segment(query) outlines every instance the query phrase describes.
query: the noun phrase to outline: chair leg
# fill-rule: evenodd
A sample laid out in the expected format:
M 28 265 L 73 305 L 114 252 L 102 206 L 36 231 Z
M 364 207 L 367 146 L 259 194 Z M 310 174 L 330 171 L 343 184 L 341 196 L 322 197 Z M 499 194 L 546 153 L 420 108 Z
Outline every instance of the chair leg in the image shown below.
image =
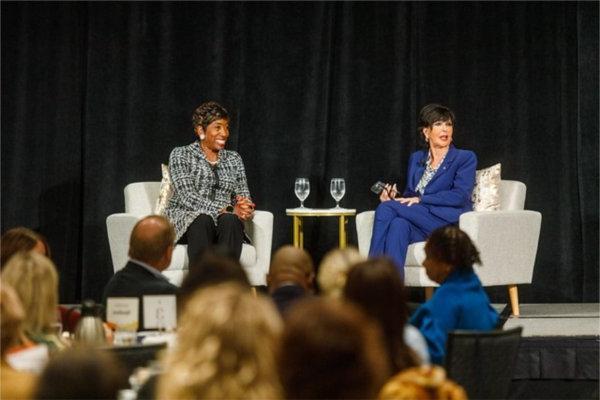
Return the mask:
M 428 300 L 433 296 L 434 288 L 435 287 L 425 287 L 425 299 Z
M 516 285 L 508 285 L 508 289 L 511 306 L 513 313 L 514 316 L 518 316 L 520 315 L 519 304 L 518 294 L 518 290 Z

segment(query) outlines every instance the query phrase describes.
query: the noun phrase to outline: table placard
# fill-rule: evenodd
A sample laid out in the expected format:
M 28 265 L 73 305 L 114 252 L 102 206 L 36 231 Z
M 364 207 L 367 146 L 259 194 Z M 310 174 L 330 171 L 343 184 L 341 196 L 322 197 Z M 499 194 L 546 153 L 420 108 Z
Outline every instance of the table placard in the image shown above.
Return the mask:
M 107 300 L 106 318 L 108 322 L 115 324 L 118 330 L 129 331 L 137 331 L 139 324 L 139 298 L 135 297 L 109 297 Z
M 143 297 L 144 330 L 145 329 L 173 330 L 176 326 L 176 295 L 147 295 Z

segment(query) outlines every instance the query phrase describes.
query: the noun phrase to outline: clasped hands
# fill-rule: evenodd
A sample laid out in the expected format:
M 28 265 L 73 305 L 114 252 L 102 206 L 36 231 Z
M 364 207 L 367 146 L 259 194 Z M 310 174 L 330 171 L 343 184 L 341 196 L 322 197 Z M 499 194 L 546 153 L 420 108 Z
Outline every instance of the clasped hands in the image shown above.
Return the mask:
M 251 220 L 254 214 L 255 204 L 247 197 L 242 196 L 237 194 L 236 198 L 236 202 L 233 213 L 235 214 L 243 221 Z
M 398 194 L 396 184 L 392 185 L 386 184 L 381 192 L 379 197 L 381 202 L 392 200 L 397 201 L 408 206 L 419 203 L 420 201 L 419 197 L 402 197 L 396 198 L 397 192 Z

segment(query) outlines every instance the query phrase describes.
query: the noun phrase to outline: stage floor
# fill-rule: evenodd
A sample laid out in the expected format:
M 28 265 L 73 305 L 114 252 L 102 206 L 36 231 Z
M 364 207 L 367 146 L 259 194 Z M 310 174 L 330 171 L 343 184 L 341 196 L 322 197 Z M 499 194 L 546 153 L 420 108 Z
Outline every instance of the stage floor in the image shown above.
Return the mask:
M 511 315 L 504 325 L 504 329 L 510 329 L 519 326 L 523 326 L 523 337 L 556 336 L 566 336 L 570 337 L 579 336 L 600 336 L 600 304 L 596 303 L 562 303 L 560 304 L 520 304 L 520 311 L 521 315 L 517 317 Z

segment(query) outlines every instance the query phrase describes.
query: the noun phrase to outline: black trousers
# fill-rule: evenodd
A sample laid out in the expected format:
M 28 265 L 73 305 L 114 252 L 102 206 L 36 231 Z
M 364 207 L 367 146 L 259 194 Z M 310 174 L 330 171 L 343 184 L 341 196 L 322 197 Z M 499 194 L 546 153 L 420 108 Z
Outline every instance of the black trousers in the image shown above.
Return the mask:
M 244 237 L 243 222 L 234 213 L 224 213 L 217 217 L 217 226 L 209 215 L 201 214 L 196 218 L 188 228 L 183 239 L 179 242 L 187 242 L 187 249 L 189 264 L 192 265 L 193 261 L 209 247 L 217 246 L 226 248 L 236 260 L 240 258 Z

